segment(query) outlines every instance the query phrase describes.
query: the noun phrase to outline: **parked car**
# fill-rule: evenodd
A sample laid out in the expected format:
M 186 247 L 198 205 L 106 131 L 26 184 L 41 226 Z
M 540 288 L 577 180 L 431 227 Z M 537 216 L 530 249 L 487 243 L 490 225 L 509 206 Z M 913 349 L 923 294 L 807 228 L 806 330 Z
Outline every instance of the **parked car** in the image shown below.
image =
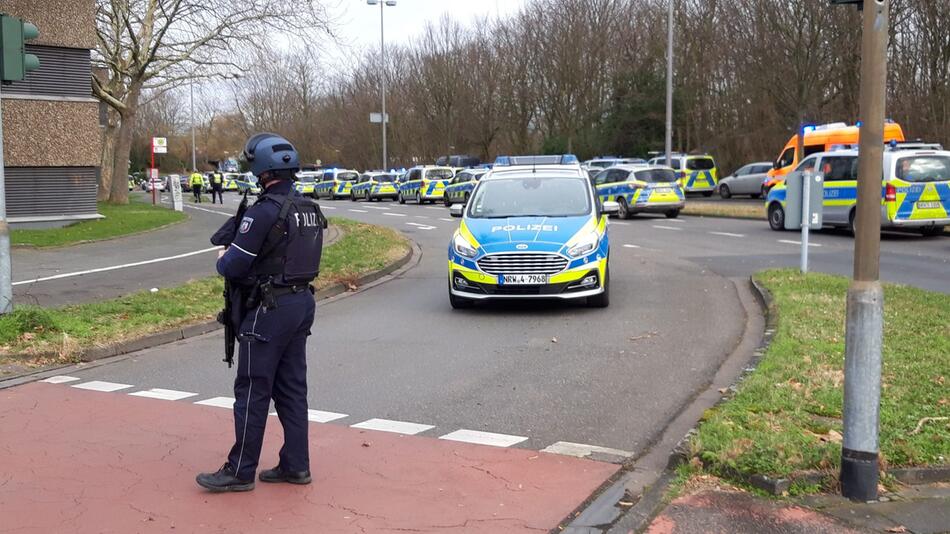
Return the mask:
M 726 199 L 730 198 L 735 195 L 749 195 L 753 198 L 757 198 L 767 193 L 764 189 L 763 183 L 767 178 L 767 174 L 773 167 L 772 162 L 759 162 L 748 164 L 740 168 L 730 175 L 720 181 L 717 190 L 721 198 Z

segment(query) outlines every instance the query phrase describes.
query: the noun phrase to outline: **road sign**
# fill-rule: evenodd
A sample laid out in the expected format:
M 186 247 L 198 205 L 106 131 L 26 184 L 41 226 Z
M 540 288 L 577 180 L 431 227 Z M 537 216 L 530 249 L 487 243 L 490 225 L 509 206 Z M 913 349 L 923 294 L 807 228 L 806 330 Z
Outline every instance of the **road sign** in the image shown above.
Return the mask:
M 817 173 L 796 171 L 788 174 L 786 178 L 785 230 L 801 230 L 803 226 L 803 220 L 807 220 L 810 229 L 821 229 L 823 218 L 822 208 L 824 183 L 822 174 Z M 805 206 L 804 196 L 807 191 L 809 196 L 807 204 L 808 214 L 802 214 Z M 809 186 L 806 192 L 805 176 L 809 177 Z
M 383 119 L 381 113 L 370 113 L 370 122 L 373 123 L 382 123 Z M 389 121 L 389 117 L 387 112 L 386 116 L 386 120 L 387 124 Z
M 162 154 L 167 153 L 167 138 L 161 137 L 152 137 L 152 143 L 153 153 L 158 154 Z
M 155 168 L 149 168 L 148 171 L 149 175 L 149 179 L 157 179 L 159 176 L 159 169 Z

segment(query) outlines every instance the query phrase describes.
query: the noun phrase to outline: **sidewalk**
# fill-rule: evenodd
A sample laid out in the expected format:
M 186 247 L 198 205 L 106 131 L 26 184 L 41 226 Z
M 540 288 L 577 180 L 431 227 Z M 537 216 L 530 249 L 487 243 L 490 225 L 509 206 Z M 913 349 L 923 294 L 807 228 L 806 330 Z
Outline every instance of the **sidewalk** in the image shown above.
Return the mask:
M 255 491 L 237 494 L 210 494 L 194 483 L 196 473 L 221 466 L 234 435 L 230 409 L 193 404 L 197 397 L 173 401 L 129 395 L 131 388 L 109 393 L 75 388 L 67 384 L 35 383 L 0 391 L 0 448 L 4 455 L 0 470 L 0 531 L 21 533 L 142 532 L 270 532 L 282 529 L 289 532 L 351 533 L 368 532 L 549 532 L 620 468 L 616 465 L 522 449 L 502 448 L 353 428 L 342 424 L 311 424 L 311 454 L 314 482 L 308 486 L 257 484 Z M 269 421 L 261 467 L 273 466 L 281 440 L 277 417 Z M 172 391 L 157 394 L 169 398 Z
M 854 503 L 838 496 L 826 495 L 807 497 L 795 502 L 767 499 L 707 481 L 670 503 L 652 522 L 645 532 L 652 534 L 731 533 L 739 534 L 764 532 L 784 534 L 841 533 L 897 533 L 932 534 L 950 532 L 950 484 L 939 484 L 927 486 L 905 487 L 896 493 L 884 495 L 879 503 Z

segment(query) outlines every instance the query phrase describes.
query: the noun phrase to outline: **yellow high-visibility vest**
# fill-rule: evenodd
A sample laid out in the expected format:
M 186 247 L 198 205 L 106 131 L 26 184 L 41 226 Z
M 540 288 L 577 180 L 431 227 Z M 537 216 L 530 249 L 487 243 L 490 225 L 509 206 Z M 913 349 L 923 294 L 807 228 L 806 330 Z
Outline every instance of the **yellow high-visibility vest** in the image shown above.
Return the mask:
M 203 184 L 203 180 L 201 174 L 197 173 L 193 173 L 190 179 L 190 183 L 192 186 L 197 185 L 201 185 Z

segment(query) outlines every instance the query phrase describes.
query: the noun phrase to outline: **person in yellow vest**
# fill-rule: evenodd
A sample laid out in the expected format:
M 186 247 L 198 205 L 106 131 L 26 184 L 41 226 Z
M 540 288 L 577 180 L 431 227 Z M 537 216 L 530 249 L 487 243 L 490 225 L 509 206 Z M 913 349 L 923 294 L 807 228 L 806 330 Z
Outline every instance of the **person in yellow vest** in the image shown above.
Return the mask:
M 224 186 L 223 175 L 218 171 L 211 172 L 210 181 L 212 196 L 212 202 L 214 205 L 216 197 L 223 205 L 223 188 Z
M 194 195 L 194 199 L 196 203 L 201 203 L 201 194 L 203 183 L 203 179 L 201 174 L 194 170 L 190 177 L 189 183 L 192 189 Z

